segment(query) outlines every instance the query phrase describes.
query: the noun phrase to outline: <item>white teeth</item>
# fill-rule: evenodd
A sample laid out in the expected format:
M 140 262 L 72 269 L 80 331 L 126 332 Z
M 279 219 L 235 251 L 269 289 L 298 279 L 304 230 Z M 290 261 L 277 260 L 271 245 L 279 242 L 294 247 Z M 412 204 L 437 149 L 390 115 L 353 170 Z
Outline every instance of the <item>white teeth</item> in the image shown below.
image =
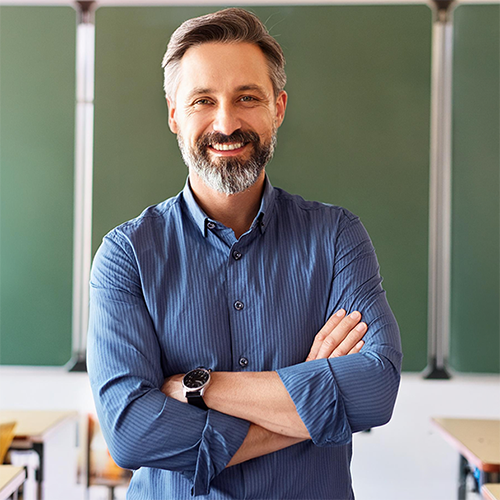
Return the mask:
M 229 151 L 237 149 L 243 147 L 244 143 L 238 143 L 234 144 L 212 144 L 212 148 L 222 151 Z

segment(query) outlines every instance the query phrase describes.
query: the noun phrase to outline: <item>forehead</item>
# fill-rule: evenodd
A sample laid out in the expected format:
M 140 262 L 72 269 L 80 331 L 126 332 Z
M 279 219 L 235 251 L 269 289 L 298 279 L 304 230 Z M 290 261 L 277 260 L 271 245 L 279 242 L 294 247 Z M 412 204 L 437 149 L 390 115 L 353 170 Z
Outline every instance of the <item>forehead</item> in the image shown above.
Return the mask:
M 205 43 L 188 49 L 181 60 L 180 71 L 180 82 L 177 94 L 187 94 L 194 88 L 205 88 L 217 91 L 226 91 L 244 86 L 255 85 L 261 86 L 271 93 L 273 89 L 266 57 L 258 46 L 247 43 Z

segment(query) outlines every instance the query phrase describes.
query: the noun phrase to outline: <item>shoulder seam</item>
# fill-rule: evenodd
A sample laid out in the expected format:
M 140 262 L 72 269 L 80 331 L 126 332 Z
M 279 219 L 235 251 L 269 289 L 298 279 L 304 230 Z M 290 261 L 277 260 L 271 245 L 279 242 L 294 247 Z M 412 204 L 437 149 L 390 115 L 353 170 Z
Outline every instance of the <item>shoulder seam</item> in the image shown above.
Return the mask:
M 155 205 L 145 208 L 141 214 L 134 218 L 124 222 L 113 229 L 111 232 L 123 228 L 133 227 L 138 224 L 143 220 L 148 219 L 155 219 L 160 218 L 167 214 L 175 205 L 179 203 L 179 196 L 177 196 L 165 201 Z M 166 206 L 161 210 L 156 209 L 161 204 L 166 202 Z M 147 210 L 154 207 L 153 212 Z

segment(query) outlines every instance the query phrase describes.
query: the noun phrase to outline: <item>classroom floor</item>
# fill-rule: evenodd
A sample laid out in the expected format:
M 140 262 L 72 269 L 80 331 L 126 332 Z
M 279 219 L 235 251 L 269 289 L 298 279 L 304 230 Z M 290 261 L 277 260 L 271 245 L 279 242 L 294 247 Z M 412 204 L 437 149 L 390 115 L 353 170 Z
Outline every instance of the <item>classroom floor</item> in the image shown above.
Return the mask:
M 458 455 L 430 423 L 431 416 L 467 417 L 474 418 L 500 418 L 500 377 L 490 376 L 471 376 L 455 375 L 451 381 L 426 381 L 418 374 L 404 374 L 393 418 L 389 424 L 366 433 L 356 434 L 354 438 L 354 454 L 352 470 L 356 500 L 457 500 L 456 487 L 458 480 Z M 96 487 L 91 491 L 90 500 L 107 500 L 107 491 Z M 116 500 L 125 499 L 125 492 L 121 490 L 116 492 Z M 469 493 L 466 500 L 480 500 L 480 495 Z

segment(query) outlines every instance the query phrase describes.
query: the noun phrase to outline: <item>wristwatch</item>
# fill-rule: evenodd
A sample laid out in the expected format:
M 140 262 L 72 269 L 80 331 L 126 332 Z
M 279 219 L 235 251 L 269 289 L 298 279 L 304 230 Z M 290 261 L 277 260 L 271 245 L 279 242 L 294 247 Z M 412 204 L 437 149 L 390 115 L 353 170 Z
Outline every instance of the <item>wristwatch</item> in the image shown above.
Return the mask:
M 182 381 L 182 384 L 184 395 L 187 399 L 188 403 L 198 407 L 199 408 L 205 410 L 209 410 L 203 399 L 203 395 L 210 382 L 210 373 L 212 370 L 201 367 L 196 368 L 185 374 Z

